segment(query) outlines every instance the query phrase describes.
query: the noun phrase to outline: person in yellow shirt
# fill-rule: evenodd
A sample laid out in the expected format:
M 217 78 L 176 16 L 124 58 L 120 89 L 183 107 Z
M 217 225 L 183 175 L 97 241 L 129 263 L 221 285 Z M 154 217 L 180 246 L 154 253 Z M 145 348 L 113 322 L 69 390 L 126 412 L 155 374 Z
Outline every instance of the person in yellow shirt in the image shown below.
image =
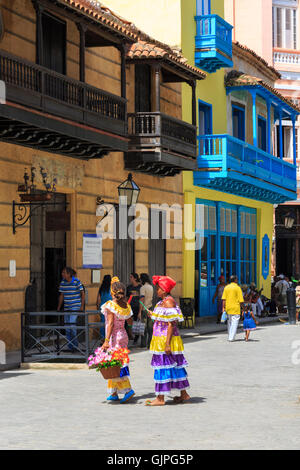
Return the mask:
M 228 341 L 233 342 L 235 338 L 240 318 L 241 310 L 241 305 L 244 301 L 242 290 L 238 284 L 238 279 L 236 275 L 230 276 L 230 284 L 225 287 L 222 297 L 223 305 L 223 311 L 226 311 L 228 318 L 227 322 L 228 334 Z

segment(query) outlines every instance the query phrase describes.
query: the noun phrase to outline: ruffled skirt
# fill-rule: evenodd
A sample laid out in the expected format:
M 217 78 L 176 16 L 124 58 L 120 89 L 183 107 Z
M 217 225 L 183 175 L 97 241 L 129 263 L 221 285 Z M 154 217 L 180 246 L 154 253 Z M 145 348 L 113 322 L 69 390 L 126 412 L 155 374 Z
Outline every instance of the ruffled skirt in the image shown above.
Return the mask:
M 151 366 L 154 370 L 155 391 L 156 395 L 169 395 L 172 390 L 176 390 L 181 391 L 189 388 L 189 382 L 187 378 L 187 373 L 185 369 L 188 365 L 183 353 L 183 344 L 180 336 L 173 336 L 170 345 L 172 353 L 168 355 L 164 352 L 166 344 L 166 336 L 155 337 L 152 338 L 150 347 L 150 351 L 153 352 Z
M 108 392 L 111 394 L 115 393 L 120 394 L 124 394 L 128 393 L 131 389 L 129 369 L 128 366 L 124 366 L 126 367 L 121 368 L 120 375 L 120 377 L 115 379 L 109 379 L 108 382 Z

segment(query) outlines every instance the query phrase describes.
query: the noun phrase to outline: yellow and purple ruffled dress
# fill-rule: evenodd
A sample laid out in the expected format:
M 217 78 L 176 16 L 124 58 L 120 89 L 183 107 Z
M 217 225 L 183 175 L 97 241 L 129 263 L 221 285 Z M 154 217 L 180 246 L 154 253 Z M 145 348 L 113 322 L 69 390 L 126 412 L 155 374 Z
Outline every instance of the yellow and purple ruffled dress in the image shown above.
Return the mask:
M 156 395 L 169 395 L 172 389 L 180 391 L 189 388 L 189 383 L 187 377 L 187 373 L 185 368 L 188 364 L 183 354 L 184 350 L 183 343 L 178 331 L 177 322 L 185 321 L 178 305 L 173 308 L 166 308 L 162 306 L 163 300 L 156 305 L 151 317 L 154 321 L 152 341 L 151 340 L 150 350 L 153 354 L 151 366 L 154 370 L 155 391 Z M 171 355 L 165 354 L 165 349 L 166 345 L 168 326 L 170 322 L 176 322 L 170 344 L 171 350 Z
M 105 316 L 105 320 L 107 324 L 107 316 L 110 311 L 114 314 L 114 323 L 109 345 L 110 349 L 119 348 L 128 348 L 128 336 L 125 327 L 125 321 L 129 319 L 133 314 L 132 310 L 129 304 L 127 304 L 127 308 L 123 308 L 113 301 L 111 300 L 101 306 L 101 313 Z M 117 392 L 118 393 L 125 394 L 132 390 L 130 382 L 129 367 L 126 365 L 121 368 L 120 378 L 108 380 L 108 391 L 112 394 Z

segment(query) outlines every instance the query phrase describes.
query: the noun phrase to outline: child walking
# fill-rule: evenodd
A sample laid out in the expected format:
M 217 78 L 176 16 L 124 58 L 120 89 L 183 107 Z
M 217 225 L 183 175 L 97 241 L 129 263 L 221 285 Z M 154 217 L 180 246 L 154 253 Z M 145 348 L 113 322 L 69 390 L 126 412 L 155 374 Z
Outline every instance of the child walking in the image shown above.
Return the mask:
M 255 330 L 257 325 L 256 320 L 251 309 L 251 304 L 248 303 L 243 306 L 243 312 L 242 310 L 243 320 L 243 327 L 245 334 L 245 341 L 249 341 L 250 332 Z

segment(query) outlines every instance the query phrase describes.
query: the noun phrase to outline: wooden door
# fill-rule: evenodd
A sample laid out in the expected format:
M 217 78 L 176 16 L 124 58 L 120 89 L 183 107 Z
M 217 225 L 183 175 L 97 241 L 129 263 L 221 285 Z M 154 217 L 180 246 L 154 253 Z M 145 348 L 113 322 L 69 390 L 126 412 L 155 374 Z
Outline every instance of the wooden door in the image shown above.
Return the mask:
M 42 16 L 42 27 L 43 35 L 42 33 L 43 61 L 43 65 L 48 68 L 62 74 L 66 74 L 66 23 L 55 17 L 45 12 Z
M 151 112 L 151 67 L 147 65 L 141 64 L 136 64 L 135 67 L 135 112 Z
M 156 213 L 158 212 L 152 209 L 150 212 L 149 235 L 149 244 L 148 255 L 149 257 L 148 261 L 150 280 L 155 275 L 166 275 L 166 214 L 162 212 Z M 155 219 L 155 212 L 157 218 L 159 221 L 159 227 L 157 232 L 153 228 L 153 222 Z M 156 292 L 154 292 L 154 303 L 156 303 L 158 299 L 157 300 Z

